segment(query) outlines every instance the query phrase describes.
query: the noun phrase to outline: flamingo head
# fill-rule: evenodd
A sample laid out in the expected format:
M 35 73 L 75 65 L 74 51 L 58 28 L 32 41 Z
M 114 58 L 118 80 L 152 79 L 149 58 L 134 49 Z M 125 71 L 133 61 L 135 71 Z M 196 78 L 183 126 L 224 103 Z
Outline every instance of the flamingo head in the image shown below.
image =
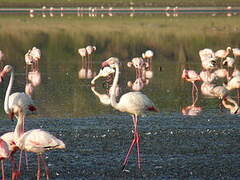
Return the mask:
M 111 57 L 105 61 L 101 64 L 103 68 L 104 67 L 109 66 L 113 68 L 115 68 L 117 64 L 118 66 L 119 64 L 119 59 L 115 57 Z
M 12 71 L 12 66 L 10 65 L 6 65 L 3 69 L 1 73 L 0 71 L 0 82 L 2 82 L 4 77 L 5 77 L 8 72 Z
M 187 70 L 185 68 L 182 73 L 182 77 L 181 75 L 182 79 L 186 79 L 187 75 Z

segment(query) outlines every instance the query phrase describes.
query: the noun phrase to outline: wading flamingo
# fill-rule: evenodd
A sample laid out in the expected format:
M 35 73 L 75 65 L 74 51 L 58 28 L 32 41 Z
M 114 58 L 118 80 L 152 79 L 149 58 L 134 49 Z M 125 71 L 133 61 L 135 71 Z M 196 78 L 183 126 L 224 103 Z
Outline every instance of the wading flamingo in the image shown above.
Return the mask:
M 14 111 L 15 106 L 18 106 L 22 108 L 25 114 L 27 114 L 36 110 L 36 106 L 35 108 L 32 98 L 30 96 L 23 92 L 16 92 L 10 95 L 14 79 L 14 71 L 11 65 L 6 65 L 0 75 L 2 78 L 9 72 L 11 72 L 10 80 L 6 91 L 4 103 L 4 109 L 7 115 L 8 114 L 11 120 L 12 118 L 13 120 L 14 115 L 17 117 L 17 114 L 14 114 Z
M 240 57 L 240 49 L 238 48 L 232 48 L 233 54 L 235 59 L 238 57 Z
M 223 59 L 224 59 L 228 56 L 232 49 L 230 48 L 232 47 L 227 47 L 226 50 L 222 49 L 216 51 L 215 53 L 215 57 L 221 59 L 221 64 L 219 65 L 222 65 Z
M 10 151 L 9 151 L 7 143 L 2 139 L 0 137 L 0 158 L 1 162 L 2 176 L 2 180 L 5 180 L 4 164 L 4 160 L 9 158 L 10 154 Z
M 17 172 L 19 171 L 15 171 L 15 165 L 14 156 L 13 156 L 16 151 L 20 149 L 16 146 L 16 144 L 14 140 L 14 132 L 6 132 L 8 133 L 4 133 L 0 138 L 6 142 L 8 146 L 9 154 L 9 158 L 11 163 L 12 173 L 12 179 L 14 180 L 20 173 Z
M 44 165 L 45 170 L 46 174 L 46 179 L 48 180 L 49 178 L 49 174 L 48 170 L 47 165 L 42 154 L 46 151 L 54 149 L 63 149 L 65 148 L 65 144 L 59 139 L 54 136 L 48 132 L 41 129 L 34 129 L 23 133 L 23 127 L 25 119 L 25 115 L 21 107 L 18 106 L 14 109 L 18 111 L 18 117 L 16 126 L 14 132 L 14 139 L 17 145 L 21 151 L 32 152 L 37 154 L 38 158 L 38 162 L 37 179 L 38 180 L 40 179 L 41 172 L 40 169 L 40 159 L 41 159 Z M 21 164 L 21 155 L 20 158 L 20 163 L 18 164 Z M 20 168 L 19 166 L 19 170 L 20 172 Z
M 182 75 L 182 79 L 186 80 L 187 81 L 192 83 L 192 98 L 193 100 L 195 96 L 194 95 L 194 89 L 196 90 L 197 96 L 198 94 L 198 89 L 195 83 L 197 81 L 201 81 L 201 79 L 199 75 L 193 70 L 188 70 L 184 69 Z
M 35 66 L 34 69 L 39 69 L 39 61 L 41 57 L 41 53 L 40 49 L 36 48 L 37 47 L 33 47 L 30 52 L 30 56 L 32 57 L 34 66 Z
M 137 145 L 137 162 L 139 169 L 140 167 L 140 148 L 139 144 L 140 138 L 138 131 L 138 116 L 144 114 L 144 112 L 148 111 L 152 111 L 159 112 L 159 111 L 155 106 L 153 102 L 145 95 L 140 92 L 129 92 L 121 96 L 119 102 L 116 102 L 116 97 L 115 90 L 117 86 L 119 77 L 119 62 L 118 58 L 112 57 L 102 63 L 102 67 L 109 66 L 115 69 L 115 74 L 112 87 L 113 87 L 113 93 L 110 93 L 110 100 L 112 107 L 122 112 L 127 112 L 131 114 L 133 119 L 134 127 L 134 139 L 133 139 L 127 154 L 124 161 L 122 169 L 124 170 L 125 167 L 128 161 L 129 156 L 135 144 Z

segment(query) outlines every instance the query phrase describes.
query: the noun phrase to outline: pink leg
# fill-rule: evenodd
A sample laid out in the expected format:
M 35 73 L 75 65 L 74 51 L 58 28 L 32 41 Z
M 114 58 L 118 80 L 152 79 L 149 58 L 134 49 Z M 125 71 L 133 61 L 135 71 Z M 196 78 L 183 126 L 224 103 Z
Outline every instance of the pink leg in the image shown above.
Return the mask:
M 38 164 L 37 175 L 37 180 L 40 180 L 40 172 L 41 174 L 40 165 L 40 155 L 37 155 Z
M 138 141 L 139 143 L 139 137 L 138 132 L 136 126 L 137 128 L 137 119 L 134 114 L 132 117 L 133 118 L 134 126 L 134 139 L 133 139 L 127 154 L 124 161 L 123 165 L 122 170 L 124 169 L 128 161 L 129 156 L 132 151 L 134 144 L 138 143 L 137 144 L 138 158 L 138 166 L 140 169 L 140 147 Z
M 10 157 L 11 166 L 12 174 L 12 180 L 14 180 L 16 176 L 15 167 L 15 163 L 13 155 L 11 156 Z
M 29 170 L 28 158 L 26 150 L 25 152 L 25 159 L 27 170 Z
M 5 180 L 4 165 L 4 160 L 1 160 L 1 164 L 2 174 L 2 180 Z
M 43 156 L 44 155 L 40 155 L 41 158 L 44 165 L 46 175 L 46 179 L 49 180 L 49 170 L 47 166 L 46 162 Z
M 135 118 L 135 122 L 134 127 L 135 125 L 135 136 L 137 147 L 137 162 L 139 170 L 140 168 L 140 147 L 139 140 L 140 142 L 138 130 L 137 124 L 138 126 L 138 120 L 136 116 Z

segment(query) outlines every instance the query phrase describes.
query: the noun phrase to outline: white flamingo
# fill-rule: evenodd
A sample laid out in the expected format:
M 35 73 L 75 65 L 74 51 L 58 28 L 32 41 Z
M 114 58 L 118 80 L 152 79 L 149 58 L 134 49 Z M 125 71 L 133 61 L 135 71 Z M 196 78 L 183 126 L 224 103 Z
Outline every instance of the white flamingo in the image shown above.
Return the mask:
M 10 154 L 10 151 L 9 151 L 7 143 L 2 139 L 0 137 L 0 158 L 1 162 L 2 176 L 2 180 L 5 180 L 4 164 L 4 160 L 9 158 Z
M 17 106 L 18 106 L 22 108 L 25 114 L 27 114 L 31 112 L 36 110 L 36 106 L 35 108 L 32 98 L 30 96 L 23 92 L 16 92 L 10 95 L 13 84 L 14 78 L 14 71 L 11 65 L 6 65 L 1 73 L 0 77 L 4 77 L 8 72 L 11 72 L 10 80 L 6 91 L 4 103 L 4 109 L 7 115 L 8 114 L 11 120 L 12 118 L 13 120 L 14 114 L 17 118 L 17 114 L 14 113 L 15 110 L 13 109 Z
M 134 127 L 134 139 L 133 139 L 123 164 L 123 170 L 128 162 L 128 158 L 131 152 L 134 145 L 136 144 L 137 146 L 137 162 L 139 169 L 140 167 L 140 148 L 139 144 L 140 138 L 138 131 L 138 116 L 143 114 L 147 111 L 154 111 L 158 112 L 158 110 L 155 106 L 154 104 L 147 96 L 140 92 L 129 92 L 121 96 L 119 102 L 116 102 L 116 97 L 115 90 L 117 87 L 119 76 L 119 62 L 118 58 L 112 57 L 102 63 L 102 67 L 109 66 L 115 69 L 115 74 L 112 87 L 113 87 L 113 93 L 110 93 L 110 100 L 112 107 L 122 112 L 127 112 L 131 114 L 133 119 Z
M 48 132 L 41 129 L 34 129 L 23 133 L 23 127 L 25 119 L 25 115 L 23 110 L 20 106 L 16 106 L 16 111 L 18 111 L 18 116 L 17 121 L 18 119 L 14 132 L 14 139 L 17 145 L 21 151 L 32 152 L 37 154 L 38 158 L 38 162 L 37 179 L 39 180 L 41 175 L 40 168 L 40 159 L 42 159 L 45 169 L 46 175 L 46 179 L 48 180 L 49 178 L 49 174 L 48 170 L 47 165 L 42 154 L 46 151 L 54 149 L 64 149 L 65 147 L 65 143 Z M 21 158 L 19 161 L 21 162 Z M 19 166 L 19 170 L 20 172 L 20 168 Z

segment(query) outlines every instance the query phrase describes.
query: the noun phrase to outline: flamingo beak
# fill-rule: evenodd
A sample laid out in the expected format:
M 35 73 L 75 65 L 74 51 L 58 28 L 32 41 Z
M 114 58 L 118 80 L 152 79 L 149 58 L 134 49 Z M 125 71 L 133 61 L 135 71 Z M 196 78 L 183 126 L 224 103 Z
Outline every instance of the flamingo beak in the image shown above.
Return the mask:
M 12 112 L 9 112 L 8 116 L 11 121 L 13 121 L 14 115 L 15 114 L 11 111 Z
M 108 62 L 104 61 L 105 62 L 102 62 L 101 66 L 104 67 L 108 66 Z

